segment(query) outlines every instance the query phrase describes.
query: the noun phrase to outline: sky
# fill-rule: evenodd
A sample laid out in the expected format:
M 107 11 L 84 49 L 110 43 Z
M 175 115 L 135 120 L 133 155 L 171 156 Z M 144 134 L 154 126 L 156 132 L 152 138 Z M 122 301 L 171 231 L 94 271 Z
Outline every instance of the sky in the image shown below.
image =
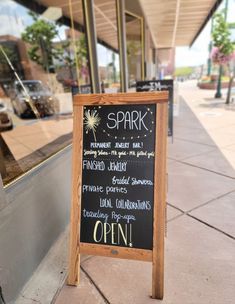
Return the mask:
M 191 48 L 187 47 L 177 47 L 176 50 L 176 56 L 175 60 L 176 64 L 176 67 L 193 66 L 198 66 L 206 63 L 209 56 L 209 50 L 208 52 L 210 37 L 211 25 L 211 21 L 209 21 L 206 26 L 197 39 Z M 227 21 L 230 22 L 235 22 L 235 0 L 229 0 L 229 5 Z M 218 11 L 224 7 L 225 1 L 223 1 L 220 6 L 218 10 Z M 234 32 L 233 35 L 231 35 L 235 37 Z
M 209 55 L 208 48 L 210 46 L 208 46 L 210 39 L 211 22 L 208 22 L 208 23 L 193 45 L 191 48 L 187 47 L 177 47 L 176 50 L 176 58 L 175 56 L 176 67 L 193 66 L 198 66 L 206 63 L 207 60 Z

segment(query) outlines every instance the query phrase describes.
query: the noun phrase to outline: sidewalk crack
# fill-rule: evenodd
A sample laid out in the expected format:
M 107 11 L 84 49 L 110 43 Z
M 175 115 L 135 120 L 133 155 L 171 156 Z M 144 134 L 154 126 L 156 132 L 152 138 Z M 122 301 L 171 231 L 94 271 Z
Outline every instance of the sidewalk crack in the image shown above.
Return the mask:
M 36 303 L 42 304 L 41 301 L 37 300 L 33 298 L 27 297 L 21 293 L 20 292 L 21 297 L 27 300 L 30 300 Z
M 96 289 L 103 299 L 106 304 L 111 304 L 111 303 L 104 294 L 92 278 L 89 274 L 84 268 L 81 264 L 80 266 L 81 270 L 82 270 L 89 280 L 90 282 Z
M 175 161 L 175 162 L 190 166 L 196 168 L 212 173 L 216 174 L 217 175 L 221 176 L 234 180 L 235 178 L 235 177 L 230 176 L 222 173 L 220 173 L 216 171 L 211 170 L 207 168 L 201 167 L 187 162 L 188 159 L 192 157 L 189 157 L 182 160 L 178 160 L 173 158 L 168 157 L 168 159 Z M 197 155 L 195 157 L 199 156 L 201 155 Z

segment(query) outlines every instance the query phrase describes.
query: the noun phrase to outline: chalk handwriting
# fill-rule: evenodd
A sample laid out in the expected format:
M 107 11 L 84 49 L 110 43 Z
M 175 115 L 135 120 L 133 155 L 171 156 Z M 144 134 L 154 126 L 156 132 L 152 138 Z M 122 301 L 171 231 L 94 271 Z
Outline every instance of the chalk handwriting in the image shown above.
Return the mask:
M 125 224 L 123 225 L 119 223 L 106 223 L 108 222 L 103 223 L 99 220 L 95 223 L 93 231 L 93 238 L 96 243 L 104 242 L 105 243 L 110 243 L 113 245 L 120 245 L 122 240 L 127 247 L 129 245 L 131 248 L 132 244 L 132 225 L 130 224 Z
M 107 127 L 110 129 L 114 129 L 119 130 L 121 127 L 125 130 L 144 130 L 142 129 L 148 130 L 148 129 L 145 124 L 144 119 L 147 117 L 145 116 L 149 113 L 147 111 L 143 113 L 142 111 L 138 111 L 134 110 L 135 111 L 128 111 L 124 112 L 119 110 L 116 114 L 112 112 L 108 114 L 108 118 Z
M 99 143 L 95 142 L 91 142 L 90 144 L 90 148 L 107 148 L 107 149 L 111 148 L 111 142 L 105 142 Z

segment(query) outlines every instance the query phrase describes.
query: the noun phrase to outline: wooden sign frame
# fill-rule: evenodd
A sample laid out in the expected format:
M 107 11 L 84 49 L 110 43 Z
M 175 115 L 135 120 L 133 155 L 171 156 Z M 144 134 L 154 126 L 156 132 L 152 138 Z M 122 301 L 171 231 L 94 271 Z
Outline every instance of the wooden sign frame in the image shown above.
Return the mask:
M 73 147 L 72 170 L 72 191 L 70 241 L 69 270 L 67 284 L 75 286 L 79 284 L 80 276 L 80 254 L 94 255 L 138 260 L 152 262 L 152 298 L 159 299 L 163 299 L 164 287 L 164 246 L 165 224 L 166 192 L 166 148 L 167 138 L 168 92 L 163 91 L 159 92 L 104 94 L 83 94 L 75 96 L 74 101 Z M 153 230 L 153 246 L 152 250 L 130 248 L 115 246 L 84 243 L 80 242 L 81 203 L 82 170 L 83 148 L 83 106 L 90 106 L 119 105 L 137 105 L 139 104 L 156 104 L 155 139 L 154 186 Z

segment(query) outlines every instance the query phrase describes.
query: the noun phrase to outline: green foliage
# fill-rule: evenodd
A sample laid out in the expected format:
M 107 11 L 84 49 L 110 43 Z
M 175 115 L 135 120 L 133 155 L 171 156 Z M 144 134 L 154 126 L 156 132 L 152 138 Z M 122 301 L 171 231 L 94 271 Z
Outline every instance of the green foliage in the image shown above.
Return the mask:
M 230 55 L 234 50 L 234 46 L 231 40 L 231 34 L 229 28 L 229 26 L 225 19 L 223 11 L 222 13 L 217 13 L 214 17 L 214 25 L 212 35 L 213 45 L 219 49 L 222 54 L 226 55 Z
M 53 59 L 56 59 L 63 64 L 67 65 L 70 68 L 72 76 L 72 69 L 76 64 L 72 49 L 72 44 L 70 40 L 64 41 L 60 43 L 54 43 L 55 38 L 59 37 L 58 29 L 56 24 L 39 18 L 39 16 L 33 12 L 29 12 L 29 15 L 33 18 L 34 22 L 33 24 L 27 27 L 22 35 L 22 39 L 29 44 L 28 50 L 28 54 L 31 60 L 42 66 L 47 71 L 53 64 Z M 87 65 L 87 49 L 85 35 L 81 35 L 80 39 L 75 41 L 77 62 L 78 68 L 80 70 Z
M 61 49 L 56 48 L 53 43 L 53 39 L 58 36 L 58 31 L 55 24 L 38 18 L 38 16 L 34 13 L 30 12 L 29 14 L 31 15 L 34 21 L 33 25 L 28 26 L 22 34 L 22 39 L 30 45 L 28 50 L 28 54 L 31 60 L 42 66 L 45 70 L 50 67 L 53 63 L 53 58 L 60 59 L 61 57 Z
M 235 29 L 235 22 L 231 22 L 233 23 L 228 23 L 229 30 L 230 29 Z
M 86 38 L 84 34 L 82 34 L 78 40 L 76 42 L 76 51 L 78 67 L 80 69 L 85 66 L 87 65 L 87 49 Z
M 72 70 L 77 64 L 78 71 L 77 69 L 78 76 L 77 74 L 78 79 L 81 79 L 83 73 L 86 68 L 88 63 L 87 60 L 87 50 L 86 39 L 84 34 L 82 34 L 79 39 L 75 41 L 75 45 L 74 45 L 73 44 L 71 40 L 64 41 L 62 44 L 61 51 L 61 57 L 60 61 L 62 61 L 69 67 L 71 72 L 71 76 L 73 75 Z M 76 57 L 75 59 L 74 52 L 76 49 Z M 75 47 L 74 51 L 74 46 L 76 46 Z
M 190 76 L 193 72 L 193 67 L 179 67 L 175 69 L 175 75 L 176 77 L 183 76 Z
M 18 59 L 18 57 L 14 49 L 10 48 L 11 47 L 1 45 L 1 47 L 10 61 L 13 63 L 15 63 Z M 2 51 L 0 49 L 0 64 L 7 64 L 6 58 L 5 57 Z

